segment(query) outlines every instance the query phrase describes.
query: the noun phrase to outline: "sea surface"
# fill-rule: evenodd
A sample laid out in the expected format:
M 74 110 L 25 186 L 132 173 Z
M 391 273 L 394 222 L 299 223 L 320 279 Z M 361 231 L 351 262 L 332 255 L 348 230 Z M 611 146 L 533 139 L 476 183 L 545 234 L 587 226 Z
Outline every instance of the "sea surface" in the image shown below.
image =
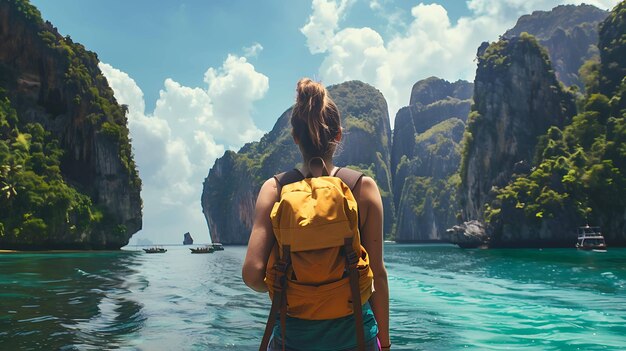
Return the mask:
M 184 246 L 169 246 L 166 254 L 145 254 L 135 247 L 113 252 L 21 253 L 0 254 L 0 350 L 257 350 L 269 307 L 267 295 L 254 293 L 241 282 L 240 271 L 246 247 L 226 247 L 225 251 L 209 254 L 193 255 Z M 389 274 L 391 315 L 391 333 L 394 350 L 626 350 L 626 249 L 609 249 L 607 253 L 578 251 L 574 249 L 514 250 L 464 250 L 453 246 L 385 244 L 385 258 Z

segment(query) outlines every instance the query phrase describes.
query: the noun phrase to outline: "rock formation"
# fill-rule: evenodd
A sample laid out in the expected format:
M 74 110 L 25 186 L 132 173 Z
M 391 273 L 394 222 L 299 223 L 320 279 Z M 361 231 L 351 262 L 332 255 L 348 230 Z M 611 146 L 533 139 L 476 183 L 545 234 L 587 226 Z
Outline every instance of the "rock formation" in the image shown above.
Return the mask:
M 576 110 L 571 97 L 562 91 L 555 77 L 546 53 L 531 35 L 523 35 L 509 40 L 504 39 L 490 45 L 478 59 L 478 66 L 475 81 L 474 106 L 468 121 L 463 159 L 461 168 L 462 194 L 461 200 L 465 219 L 483 219 L 484 205 L 489 201 L 492 187 L 501 187 L 509 183 L 514 165 L 521 161 L 532 163 L 539 136 L 545 134 L 550 126 L 562 127 L 569 120 Z
M 452 227 L 446 230 L 445 240 L 456 244 L 463 248 L 486 248 L 489 244 L 489 238 L 485 229 L 484 224 L 476 220 L 472 220 Z
M 440 235 L 447 228 L 456 223 L 455 217 L 459 209 L 456 199 L 456 187 L 458 183 L 457 171 L 460 163 L 460 144 L 470 107 L 473 84 L 462 80 L 452 83 L 433 77 L 415 83 L 411 96 L 411 105 L 400 109 L 395 120 L 391 163 L 393 174 L 393 190 L 397 216 L 395 240 L 401 242 L 440 240 Z
M 505 186 L 511 181 L 516 164 L 533 164 L 535 157 L 535 149 L 540 137 L 546 133 L 549 127 L 554 126 L 561 128 L 568 122 L 576 110 L 571 97 L 562 91 L 551 68 L 547 55 L 532 36 L 525 34 L 521 36 L 489 45 L 479 57 L 478 67 L 475 81 L 474 108 L 470 115 L 466 132 L 461 171 L 461 203 L 463 207 L 465 219 L 485 220 L 484 216 L 485 206 L 494 199 L 494 190 Z
M 205 180 L 202 198 L 203 211 L 209 227 L 212 241 L 227 244 L 246 244 L 251 230 L 255 203 L 260 187 L 265 180 L 280 172 L 288 170 L 301 163 L 301 156 L 291 136 L 291 127 L 289 121 L 292 109 L 287 109 L 280 117 L 271 131 L 262 137 L 260 141 L 244 145 L 238 152 L 228 151 L 216 161 Z M 391 186 L 390 159 L 391 133 L 386 101 L 378 90 L 362 82 L 352 81 L 329 87 L 328 91 L 340 109 L 344 131 L 342 144 L 334 162 L 339 166 L 347 166 L 358 169 L 375 178 L 381 191 L 385 208 L 385 232 L 390 233 L 395 218 Z
M 558 79 L 567 86 L 575 85 L 584 88 L 579 76 L 579 69 L 585 62 L 598 54 L 598 25 L 607 17 L 608 12 L 591 5 L 582 4 L 582 5 L 560 5 L 549 11 L 536 11 L 531 14 L 520 17 L 515 26 L 504 34 L 504 38 L 519 37 L 521 33 L 526 32 L 536 37 L 539 43 L 547 49 L 554 70 Z
M 589 150 L 593 152 L 597 146 L 605 146 L 601 160 L 588 167 L 588 179 L 593 179 L 598 182 L 591 181 L 589 192 L 590 196 L 590 205 L 595 211 L 592 215 L 593 223 L 602 226 L 608 244 L 626 246 L 626 89 L 626 2 L 622 0 L 611 12 L 608 18 L 601 24 L 599 45 L 601 61 L 600 63 L 599 86 L 601 93 L 605 95 L 606 99 L 600 95 L 590 95 L 585 106 L 588 112 L 597 112 L 598 120 L 605 128 L 606 144 L 602 144 L 603 135 L 599 136 Z M 608 100 L 609 108 L 605 105 Z
M 626 45 L 624 37 L 626 29 L 626 5 L 623 1 L 615 7 L 608 18 L 601 24 L 599 42 L 601 62 L 600 73 L 600 92 L 606 96 L 611 97 L 620 93 L 620 88 L 623 87 L 623 80 L 626 73 Z M 626 108 L 626 101 L 621 101 L 620 109 Z
M 184 245 L 192 245 L 194 241 L 190 233 L 188 232 L 184 234 L 183 246 Z
M 473 84 L 464 80 L 460 80 L 451 83 L 443 79 L 435 77 L 431 77 L 418 81 L 412 88 L 409 105 L 419 104 L 423 106 L 429 105 L 438 101 L 454 98 L 461 100 L 467 100 L 472 98 L 473 92 Z
M 38 11 L 25 0 L 0 2 L 0 84 L 11 110 L 15 110 L 17 118 L 11 127 L 18 133 L 42 126 L 40 134 L 43 142 L 54 150 L 60 146 L 60 169 L 63 180 L 49 180 L 68 186 L 84 196 L 85 210 L 91 213 L 67 213 L 67 218 L 61 220 L 31 202 L 11 205 L 14 218 L 22 210 L 30 216 L 23 224 L 7 220 L 2 223 L 4 235 L 0 235 L 0 246 L 25 249 L 38 248 L 118 248 L 127 244 L 130 237 L 141 228 L 141 184 L 133 159 L 128 133 L 125 107 L 118 105 L 106 80 L 99 70 L 97 56 L 69 38 L 61 36 L 51 24 L 42 20 Z M 38 208 L 34 213 L 25 207 L 32 206 Z M 56 151 L 50 151 L 54 160 Z

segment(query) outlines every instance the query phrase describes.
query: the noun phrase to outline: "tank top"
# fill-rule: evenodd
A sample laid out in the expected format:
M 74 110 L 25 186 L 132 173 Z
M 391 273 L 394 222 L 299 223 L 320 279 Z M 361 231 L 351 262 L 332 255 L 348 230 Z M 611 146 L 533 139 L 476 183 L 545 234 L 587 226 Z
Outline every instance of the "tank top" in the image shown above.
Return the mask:
M 326 320 L 305 320 L 287 316 L 286 323 L 286 346 L 304 351 L 331 351 L 354 348 L 357 346 L 356 341 L 356 334 L 354 316 L 349 315 L 341 318 Z M 365 337 L 365 341 L 367 342 L 375 338 L 378 333 L 378 329 L 374 314 L 368 301 L 362 308 Z M 274 327 L 272 337 L 279 342 L 282 340 L 280 322 L 279 319 Z

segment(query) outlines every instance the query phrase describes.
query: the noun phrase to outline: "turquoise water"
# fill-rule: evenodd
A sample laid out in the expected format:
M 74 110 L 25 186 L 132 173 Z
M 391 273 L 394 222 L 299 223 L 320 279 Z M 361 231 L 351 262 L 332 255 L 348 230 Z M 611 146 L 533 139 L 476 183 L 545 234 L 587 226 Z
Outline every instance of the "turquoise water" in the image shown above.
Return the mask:
M 23 253 L 0 254 L 0 350 L 256 350 L 263 330 L 269 302 L 265 295 L 254 293 L 243 285 L 239 275 L 246 247 L 227 247 L 225 251 L 202 255 L 192 255 L 186 247 L 168 247 L 168 253 L 148 255 L 138 252 Z M 626 249 L 610 249 L 607 253 L 583 252 L 571 249 L 529 250 L 464 250 L 451 246 L 392 245 L 385 248 L 391 293 L 391 332 L 395 350 L 626 350 Z

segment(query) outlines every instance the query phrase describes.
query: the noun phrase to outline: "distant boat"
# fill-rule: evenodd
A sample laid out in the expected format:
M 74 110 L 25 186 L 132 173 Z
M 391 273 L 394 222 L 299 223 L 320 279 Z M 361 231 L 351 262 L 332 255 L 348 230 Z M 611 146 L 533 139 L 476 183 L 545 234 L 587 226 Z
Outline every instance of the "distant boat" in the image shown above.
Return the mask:
M 220 243 L 213 243 L 212 246 L 215 251 L 223 251 L 224 249 L 223 245 Z
M 601 233 L 600 227 L 592 227 L 587 225 L 579 228 L 578 229 L 577 243 L 576 246 L 577 248 L 583 250 L 606 251 L 606 246 L 604 238 Z
M 157 246 L 149 248 L 144 248 L 145 253 L 163 253 L 167 252 L 167 249 L 160 247 L 155 247 Z
M 211 245 L 206 245 L 208 246 L 194 248 L 190 248 L 192 254 L 212 253 L 215 251 L 214 247 Z

